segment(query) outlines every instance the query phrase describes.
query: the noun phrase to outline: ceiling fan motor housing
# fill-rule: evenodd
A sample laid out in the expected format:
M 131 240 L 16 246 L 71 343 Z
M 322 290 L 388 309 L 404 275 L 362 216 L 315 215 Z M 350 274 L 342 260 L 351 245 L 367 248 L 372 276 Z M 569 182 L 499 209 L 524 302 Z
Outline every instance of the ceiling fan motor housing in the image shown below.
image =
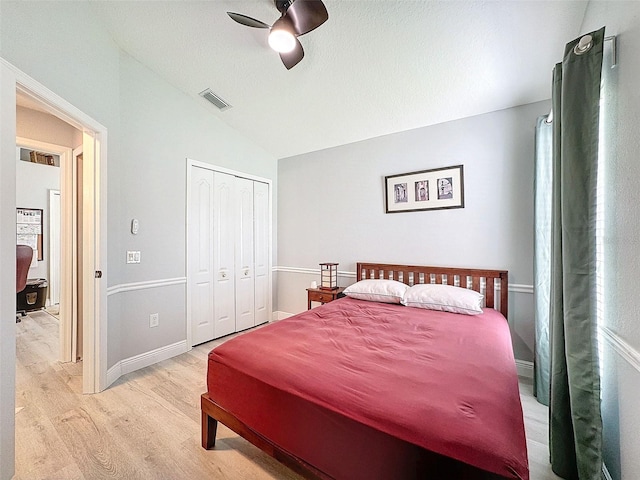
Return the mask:
M 294 0 L 274 0 L 275 5 L 278 11 L 283 15 L 284 15 L 288 8 L 293 4 Z

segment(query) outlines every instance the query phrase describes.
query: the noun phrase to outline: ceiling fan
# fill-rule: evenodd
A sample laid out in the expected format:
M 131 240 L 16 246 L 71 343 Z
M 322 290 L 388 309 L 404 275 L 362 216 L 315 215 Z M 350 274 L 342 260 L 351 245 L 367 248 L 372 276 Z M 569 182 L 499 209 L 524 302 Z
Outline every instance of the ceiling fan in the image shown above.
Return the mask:
M 274 0 L 275 6 L 282 16 L 271 26 L 261 21 L 239 13 L 227 12 L 234 21 L 243 25 L 255 28 L 262 28 L 270 30 L 268 41 L 271 48 L 278 52 L 282 61 L 286 68 L 290 69 L 300 62 L 304 56 L 304 51 L 298 37 L 311 31 L 323 24 L 328 18 L 328 13 L 325 6 L 321 0 Z

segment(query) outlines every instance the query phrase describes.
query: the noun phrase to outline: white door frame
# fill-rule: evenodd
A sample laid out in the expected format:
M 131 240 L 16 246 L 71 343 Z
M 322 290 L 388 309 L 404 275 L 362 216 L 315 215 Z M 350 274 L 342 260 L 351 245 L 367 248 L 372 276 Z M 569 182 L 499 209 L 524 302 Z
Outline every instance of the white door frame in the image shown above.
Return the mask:
M 77 158 L 83 151 L 83 144 L 73 150 L 69 162 L 71 168 L 65 171 L 65 186 L 68 186 L 69 198 L 65 200 L 64 213 L 71 216 L 64 219 L 64 237 L 68 245 L 64 243 L 64 252 L 70 256 L 64 263 L 64 283 L 71 293 L 65 297 L 69 303 L 71 312 L 67 317 L 70 322 L 66 324 L 67 328 L 63 348 L 70 361 L 77 362 L 78 358 L 78 340 L 79 318 L 84 318 L 78 311 L 78 299 L 73 297 L 73 293 L 77 293 L 79 288 L 78 267 L 79 250 L 78 233 L 78 183 L 83 180 L 78 178 L 78 167 Z
M 16 302 L 16 279 L 12 268 L 1 268 L 0 273 L 0 319 L 0 356 L 0 414 L 0 479 L 13 479 L 15 467 L 15 386 L 16 360 L 16 328 L 12 321 L 6 321 L 15 314 Z M 16 176 L 17 164 L 15 156 L 16 122 L 15 75 L 0 61 L 0 240 L 0 256 L 3 265 L 11 265 L 15 260 L 16 229 L 15 225 L 16 217 Z
M 82 256 L 84 269 L 81 276 L 83 288 L 83 348 L 83 393 L 96 393 L 106 388 L 107 360 L 107 327 L 106 276 L 107 242 L 106 238 L 107 224 L 106 208 L 107 204 L 107 129 L 102 125 L 38 82 L 5 60 L 0 58 L 3 69 L 0 104 L 2 108 L 0 115 L 4 116 L 8 108 L 16 109 L 16 90 L 39 102 L 47 111 L 83 132 L 83 157 L 84 161 L 83 176 L 83 243 Z M 10 210 L 15 224 L 15 193 L 13 201 L 4 201 L 0 207 L 0 215 L 3 220 L 8 217 Z M 14 126 L 2 124 L 3 130 L 12 130 L 15 144 L 15 113 L 6 116 L 14 120 Z M 3 307 L 2 318 L 9 317 L 13 314 Z M 10 331 L 11 338 L 15 341 L 15 328 Z M 97 271 L 101 271 L 101 278 L 96 278 Z M 3 133 L 2 142 L 9 141 Z M 9 249 L 4 249 L 0 254 L 8 253 Z M 9 288 L 1 283 L 2 288 Z M 61 182 L 67 181 L 61 177 Z
M 61 249 L 61 229 L 62 225 L 61 218 L 61 201 L 60 199 L 61 193 L 59 189 L 49 189 L 49 247 L 49 277 L 48 281 L 49 285 L 48 295 L 49 299 L 49 305 L 53 306 L 60 303 L 61 267 L 60 259 Z M 60 354 L 62 357 L 62 348 Z
M 189 206 L 191 199 L 191 171 L 192 167 L 197 167 L 228 174 L 268 184 L 269 192 L 269 227 L 268 234 L 269 244 L 268 267 L 268 283 L 269 298 L 268 310 L 271 317 L 273 312 L 272 305 L 272 272 L 273 226 L 273 196 L 272 181 L 269 179 L 221 167 L 208 163 L 202 162 L 187 158 L 186 161 L 186 192 L 187 196 L 186 207 L 186 219 L 190 218 Z M 186 333 L 188 350 L 191 350 L 193 337 L 192 332 L 191 293 L 190 287 L 192 274 L 189 268 L 190 262 L 189 242 L 190 238 L 190 225 L 186 224 L 186 258 L 185 269 L 187 278 L 186 289 Z

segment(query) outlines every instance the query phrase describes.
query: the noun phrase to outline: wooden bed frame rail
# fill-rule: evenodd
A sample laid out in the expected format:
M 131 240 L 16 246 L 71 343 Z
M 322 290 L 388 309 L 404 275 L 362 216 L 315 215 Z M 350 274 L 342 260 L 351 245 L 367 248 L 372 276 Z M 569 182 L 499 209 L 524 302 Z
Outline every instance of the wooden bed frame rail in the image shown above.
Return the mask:
M 208 450 L 214 448 L 216 439 L 218 421 L 257 447 L 261 450 L 303 477 L 309 480 L 330 480 L 331 478 L 319 470 L 293 455 L 280 448 L 275 444 L 253 430 L 219 405 L 209 397 L 208 393 L 203 393 L 201 397 L 201 443 L 203 448 Z
M 399 281 L 408 285 L 424 283 L 446 284 L 472 289 L 484 295 L 485 299 L 485 307 L 499 310 L 508 320 L 508 270 L 477 269 L 430 266 L 416 266 L 358 262 L 356 270 L 358 281 L 366 279 L 387 279 Z

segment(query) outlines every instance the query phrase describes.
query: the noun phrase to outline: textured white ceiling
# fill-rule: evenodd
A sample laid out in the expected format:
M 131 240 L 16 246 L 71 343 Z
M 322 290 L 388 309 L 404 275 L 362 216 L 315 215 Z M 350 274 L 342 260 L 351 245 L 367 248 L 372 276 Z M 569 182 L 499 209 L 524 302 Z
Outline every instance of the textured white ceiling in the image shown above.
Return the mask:
M 579 35 L 587 1 L 468 0 L 463 1 L 403 0 L 324 0 L 330 19 L 317 29 L 299 38 L 305 49 L 305 58 L 288 72 L 276 54 L 267 45 L 267 30 L 244 27 L 229 19 L 225 11 L 241 12 L 270 24 L 279 17 L 272 0 L 240 0 L 188 1 L 95 1 L 91 3 L 118 46 L 183 91 L 206 104 L 197 94 L 208 87 L 234 107 L 222 112 L 207 104 L 213 113 L 277 157 L 282 158 L 383 135 L 524 104 L 550 98 L 551 68 L 561 58 L 565 43 Z

